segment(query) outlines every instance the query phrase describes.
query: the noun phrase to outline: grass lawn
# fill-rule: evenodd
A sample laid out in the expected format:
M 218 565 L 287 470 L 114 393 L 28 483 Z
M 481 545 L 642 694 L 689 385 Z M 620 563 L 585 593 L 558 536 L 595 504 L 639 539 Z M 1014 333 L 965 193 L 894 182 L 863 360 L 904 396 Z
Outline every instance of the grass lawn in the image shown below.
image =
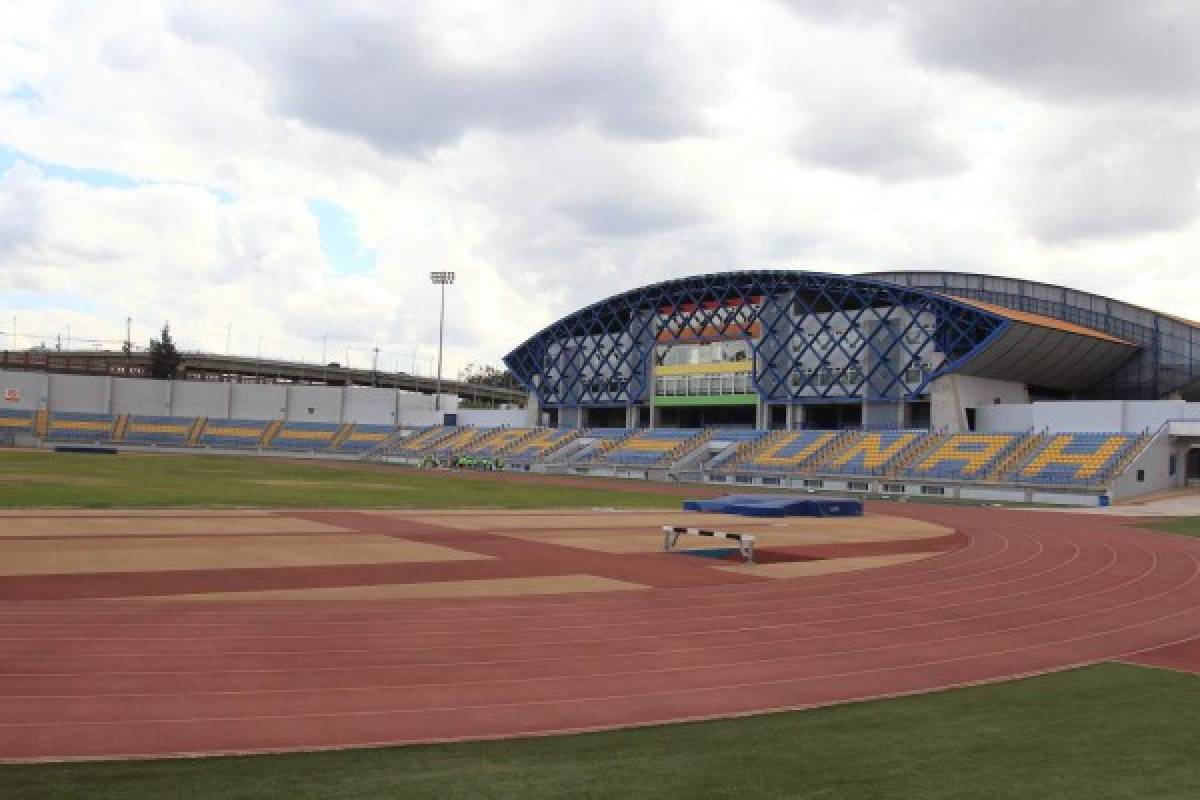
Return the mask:
M 434 508 L 459 507 L 534 508 L 606 506 L 676 508 L 689 493 L 687 486 L 670 493 L 547 485 L 530 480 L 497 480 L 492 477 L 353 463 L 322 463 L 293 460 L 227 456 L 122 454 L 118 456 L 15 451 L 0 453 L 0 508 L 52 507 L 71 508 L 262 507 L 359 507 Z
M 1200 517 L 1182 517 L 1147 523 L 1144 527 L 1154 530 L 1195 537 L 1200 537 Z
M 1188 798 L 1200 797 L 1200 727 L 1200 677 L 1137 667 L 1109 664 L 1015 682 L 811 711 L 565 737 L 323 753 L 147 762 L 0 766 L 5 798 L 366 798 L 370 797 L 425 798 L 786 798 L 959 800 L 963 798 Z

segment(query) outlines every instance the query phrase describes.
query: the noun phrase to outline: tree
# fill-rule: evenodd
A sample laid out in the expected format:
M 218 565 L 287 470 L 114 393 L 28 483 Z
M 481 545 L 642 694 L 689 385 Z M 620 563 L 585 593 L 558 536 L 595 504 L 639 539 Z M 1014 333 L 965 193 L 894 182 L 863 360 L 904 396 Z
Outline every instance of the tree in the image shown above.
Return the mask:
M 509 370 L 495 367 L 489 365 L 477 366 L 473 364 L 469 364 L 459 375 L 459 379 L 467 383 L 502 388 L 515 388 L 518 384 Z
M 160 339 L 152 339 L 149 344 L 150 366 L 151 378 L 159 380 L 169 380 L 175 378 L 181 359 L 170 334 L 169 323 L 164 323 Z

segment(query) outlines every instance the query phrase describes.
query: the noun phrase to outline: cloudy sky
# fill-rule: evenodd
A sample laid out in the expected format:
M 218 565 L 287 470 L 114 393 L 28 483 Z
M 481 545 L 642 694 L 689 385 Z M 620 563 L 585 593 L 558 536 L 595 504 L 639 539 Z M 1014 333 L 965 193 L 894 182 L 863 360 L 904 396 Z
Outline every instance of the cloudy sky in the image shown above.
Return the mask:
M 433 269 L 459 274 L 448 294 L 447 371 L 492 362 L 552 319 L 610 294 L 663 278 L 725 269 L 792 268 L 845 272 L 901 268 L 998 273 L 1059 282 L 1200 319 L 1200 4 L 1194 0 L 839 0 L 439 2 L 46 2 L 0 5 L 0 331 L 0 346 L 67 340 L 122 340 L 127 315 L 142 343 L 166 320 L 186 348 L 281 356 L 369 363 L 375 345 L 385 367 L 429 373 L 438 335 Z

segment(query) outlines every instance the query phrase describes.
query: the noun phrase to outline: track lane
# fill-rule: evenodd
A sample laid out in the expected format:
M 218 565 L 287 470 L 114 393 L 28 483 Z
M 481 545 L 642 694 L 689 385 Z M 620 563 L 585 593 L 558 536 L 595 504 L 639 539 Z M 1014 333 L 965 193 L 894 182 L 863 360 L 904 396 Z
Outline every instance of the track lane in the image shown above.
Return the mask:
M 959 511 L 968 546 L 919 562 L 862 573 L 808 579 L 637 592 L 638 598 L 589 596 L 497 602 L 364 603 L 357 619 L 354 604 L 324 604 L 315 616 L 331 628 L 350 616 L 354 634 L 305 634 L 301 608 L 247 605 L 233 610 L 234 624 L 219 619 L 229 608 L 188 610 L 181 628 L 168 627 L 173 607 L 101 610 L 59 603 L 37 603 L 31 620 L 0 625 L 0 757 L 11 759 L 125 756 L 314 748 L 548 733 L 750 713 L 857 700 L 1065 668 L 1200 634 L 1200 546 L 1134 530 L 1092 517 L 954 509 L 918 509 L 923 518 L 951 519 Z M 94 636 L 115 622 L 130 628 L 128 636 Z M 54 634 L 39 641 L 37 626 Z M 757 607 L 750 624 L 736 624 Z

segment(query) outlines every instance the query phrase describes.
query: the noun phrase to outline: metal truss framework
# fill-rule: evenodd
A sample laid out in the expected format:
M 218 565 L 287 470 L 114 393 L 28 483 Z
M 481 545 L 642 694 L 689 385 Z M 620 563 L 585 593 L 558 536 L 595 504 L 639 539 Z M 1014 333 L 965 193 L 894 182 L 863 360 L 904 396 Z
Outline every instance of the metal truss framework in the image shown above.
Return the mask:
M 850 276 L 794 271 L 748 271 L 710 274 L 668 281 L 622 293 L 591 305 L 548 326 L 505 357 L 506 364 L 526 389 L 536 394 L 543 408 L 629 406 L 648 400 L 655 345 L 737 339 L 749 341 L 754 357 L 753 383 L 761 399 L 771 402 L 833 402 L 862 399 L 896 401 L 918 397 L 931 380 L 964 364 L 1010 324 L 1005 318 L 931 292 Z M 922 373 L 918 383 L 906 379 L 906 370 L 931 348 L 944 358 L 936 368 Z M 800 368 L 806 354 L 822 365 L 825 381 Z

